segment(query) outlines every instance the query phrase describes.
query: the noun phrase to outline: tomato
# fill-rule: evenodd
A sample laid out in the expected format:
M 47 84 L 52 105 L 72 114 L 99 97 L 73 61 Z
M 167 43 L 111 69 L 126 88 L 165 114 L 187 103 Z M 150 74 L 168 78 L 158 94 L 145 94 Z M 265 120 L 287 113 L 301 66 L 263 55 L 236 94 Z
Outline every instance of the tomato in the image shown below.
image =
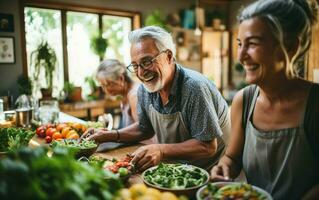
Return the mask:
M 38 136 L 39 137 L 44 138 L 46 135 L 45 131 L 46 133 L 46 128 L 43 126 L 41 126 L 36 129 L 36 133 Z
M 45 124 L 46 128 L 55 128 L 55 125 L 53 124 L 46 124 L 46 126 Z
M 52 141 L 52 137 L 48 136 L 46 136 L 45 139 L 47 143 L 50 143 Z
M 61 139 L 62 138 L 62 134 L 61 133 L 57 131 L 58 132 L 54 132 L 52 136 L 52 137 L 54 140 Z
M 126 167 L 130 166 L 130 163 L 128 162 L 123 161 L 119 161 L 115 163 L 116 166 L 121 167 Z
M 47 134 L 45 135 L 52 137 L 53 133 L 57 131 L 55 128 L 48 128 L 45 133 Z
M 58 131 L 62 131 L 62 130 L 69 125 L 63 123 L 62 124 L 58 124 L 56 127 L 56 128 Z
M 119 168 L 115 165 L 110 165 L 112 166 L 107 166 L 106 169 L 109 170 L 114 173 L 117 173 Z

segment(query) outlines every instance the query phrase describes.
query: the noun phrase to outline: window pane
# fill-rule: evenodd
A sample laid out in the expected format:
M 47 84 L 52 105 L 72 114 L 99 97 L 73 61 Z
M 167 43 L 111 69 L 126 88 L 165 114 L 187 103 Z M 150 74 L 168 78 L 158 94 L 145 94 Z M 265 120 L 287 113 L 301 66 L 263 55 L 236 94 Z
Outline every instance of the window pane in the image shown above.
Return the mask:
M 27 59 L 28 71 L 29 76 L 33 81 L 34 77 L 34 66 L 30 65 L 31 54 L 39 45 L 43 41 L 47 41 L 50 47 L 54 48 L 57 58 L 57 68 L 53 75 L 53 96 L 56 97 L 59 95 L 59 91 L 63 88 L 63 62 L 62 43 L 61 20 L 61 14 L 59 10 L 45 9 L 35 8 L 29 7 L 25 7 L 24 11 L 25 15 L 26 46 Z M 47 87 L 45 79 L 45 75 L 42 69 L 39 76 L 39 85 L 34 85 L 34 89 L 33 93 L 36 97 L 41 98 L 41 94 L 39 90 L 42 87 Z
M 103 27 L 103 37 L 108 39 L 108 47 L 106 53 L 106 58 L 113 58 L 117 59 L 126 64 L 130 62 L 130 45 L 128 39 L 128 35 L 131 30 L 132 24 L 132 22 L 130 18 L 126 17 L 122 17 L 106 15 L 103 15 L 102 19 Z
M 69 76 L 69 81 L 73 83 L 77 86 L 83 86 L 84 84 L 85 77 L 92 75 L 96 70 L 99 63 L 99 59 L 98 55 L 94 54 L 90 46 L 90 41 L 92 37 L 98 33 L 98 14 L 93 14 L 78 12 L 67 12 L 67 44 L 68 54 Z

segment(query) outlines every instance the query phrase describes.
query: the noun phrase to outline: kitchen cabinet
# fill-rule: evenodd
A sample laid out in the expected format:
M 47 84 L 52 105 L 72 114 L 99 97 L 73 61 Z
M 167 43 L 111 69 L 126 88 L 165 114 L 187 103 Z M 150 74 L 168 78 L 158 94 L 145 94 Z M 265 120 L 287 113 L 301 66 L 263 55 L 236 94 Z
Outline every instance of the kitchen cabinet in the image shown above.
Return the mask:
M 195 35 L 195 31 L 193 30 L 178 28 L 172 28 L 172 35 L 175 40 L 177 52 L 176 54 L 177 62 L 188 68 L 195 70 L 203 74 L 215 83 L 217 87 L 221 91 L 227 87 L 230 81 L 229 78 L 230 62 L 229 47 L 230 33 L 227 31 L 217 31 L 212 29 L 206 28 L 201 31 L 201 35 Z

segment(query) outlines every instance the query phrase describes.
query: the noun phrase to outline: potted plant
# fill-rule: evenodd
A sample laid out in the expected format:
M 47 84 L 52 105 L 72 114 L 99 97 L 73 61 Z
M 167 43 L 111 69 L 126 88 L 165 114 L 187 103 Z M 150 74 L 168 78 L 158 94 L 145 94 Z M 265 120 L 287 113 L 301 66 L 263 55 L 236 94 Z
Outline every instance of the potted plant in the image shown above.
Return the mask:
M 82 99 L 82 89 L 81 87 L 77 87 L 72 83 L 67 81 L 64 83 L 63 90 L 66 98 L 65 99 L 66 102 L 72 102 L 81 101 Z
M 103 38 L 101 33 L 97 35 L 92 37 L 91 40 L 91 48 L 95 54 L 99 56 L 101 61 L 102 60 L 103 60 L 106 50 L 108 46 L 108 42 L 107 39 Z
M 20 75 L 17 81 L 18 85 L 19 94 L 31 95 L 32 93 L 32 86 L 33 88 L 32 82 L 29 77 L 22 75 Z
M 39 80 L 41 72 L 42 71 L 44 71 L 45 79 L 47 88 L 41 88 L 42 95 L 43 99 L 49 96 L 51 97 L 53 82 L 53 74 L 56 69 L 57 65 L 57 57 L 54 49 L 49 45 L 47 41 L 42 41 L 39 45 L 31 54 L 30 65 L 35 67 L 34 68 L 34 82 L 35 80 L 37 86 L 39 86 L 40 85 Z
M 94 76 L 89 76 L 85 77 L 85 83 L 89 86 L 90 90 L 90 95 L 89 93 L 86 97 L 88 101 L 93 100 L 99 99 L 101 94 L 100 92 L 100 88 L 97 86 L 96 81 L 94 78 Z

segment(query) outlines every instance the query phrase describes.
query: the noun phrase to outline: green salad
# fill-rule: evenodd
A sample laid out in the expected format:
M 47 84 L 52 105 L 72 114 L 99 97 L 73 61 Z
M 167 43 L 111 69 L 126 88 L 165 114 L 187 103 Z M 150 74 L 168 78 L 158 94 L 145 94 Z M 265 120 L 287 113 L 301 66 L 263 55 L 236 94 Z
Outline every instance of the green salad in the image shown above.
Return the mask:
M 167 164 L 161 163 L 158 167 L 147 170 L 143 173 L 143 177 L 146 182 L 150 184 L 164 188 L 173 189 L 184 189 L 192 187 L 200 186 L 208 181 L 208 173 L 202 169 L 191 165 L 179 164 Z

